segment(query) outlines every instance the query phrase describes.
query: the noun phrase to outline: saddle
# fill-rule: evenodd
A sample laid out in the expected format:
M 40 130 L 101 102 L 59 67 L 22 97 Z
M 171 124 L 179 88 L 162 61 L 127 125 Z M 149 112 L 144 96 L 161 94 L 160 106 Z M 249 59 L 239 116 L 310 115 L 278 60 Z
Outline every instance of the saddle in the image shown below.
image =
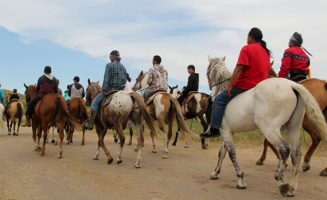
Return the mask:
M 118 92 L 119 91 L 121 90 L 114 90 L 106 93 L 104 93 L 105 99 L 103 100 L 104 102 L 103 107 L 105 107 L 109 105 L 112 99 L 112 95 Z
M 18 99 L 12 99 L 10 102 L 12 103 L 13 102 L 18 102 Z
M 184 100 L 182 103 L 183 105 L 188 103 L 197 93 L 200 93 L 196 91 L 190 91 L 188 94 L 188 95 Z
M 156 95 L 162 93 L 166 93 L 166 91 L 164 90 L 157 90 L 153 92 L 152 93 L 147 99 L 146 98 L 145 104 L 148 105 L 152 103 L 154 98 L 155 98 Z

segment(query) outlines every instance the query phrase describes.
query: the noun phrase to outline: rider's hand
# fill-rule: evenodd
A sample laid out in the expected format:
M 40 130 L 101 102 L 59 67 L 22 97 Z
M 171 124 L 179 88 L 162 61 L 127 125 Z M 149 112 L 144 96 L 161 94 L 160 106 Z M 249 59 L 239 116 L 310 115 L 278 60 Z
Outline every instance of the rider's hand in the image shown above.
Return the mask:
M 230 92 L 232 88 L 231 84 L 230 86 L 229 84 L 226 90 L 226 94 L 227 96 L 231 96 Z

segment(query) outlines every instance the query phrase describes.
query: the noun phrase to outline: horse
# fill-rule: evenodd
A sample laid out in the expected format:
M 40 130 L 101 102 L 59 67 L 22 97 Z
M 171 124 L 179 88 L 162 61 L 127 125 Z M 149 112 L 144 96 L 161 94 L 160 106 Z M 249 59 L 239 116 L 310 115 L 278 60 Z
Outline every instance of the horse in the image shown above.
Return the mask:
M 188 135 L 195 138 L 199 138 L 194 135 L 188 128 L 185 124 L 184 119 L 181 108 L 178 102 L 175 97 L 170 94 L 166 92 L 161 92 L 161 91 L 152 95 L 147 101 L 146 106 L 147 104 L 147 109 L 150 114 L 154 119 L 158 121 L 160 131 L 163 137 L 164 141 L 164 151 L 162 156 L 163 160 L 168 158 L 168 148 L 170 140 L 172 136 L 172 130 L 174 117 L 176 117 L 177 124 L 181 129 L 185 139 L 185 148 L 189 148 L 188 139 Z M 147 82 L 148 78 L 148 73 L 143 73 L 142 70 L 137 78 L 134 86 L 133 87 L 133 91 L 141 90 L 143 93 L 149 86 Z M 164 125 L 167 121 L 168 125 L 168 132 L 166 137 Z M 156 152 L 154 141 L 153 142 L 153 152 Z
M 117 160 L 117 164 L 122 163 L 122 152 L 125 140 L 123 130 L 126 126 L 128 121 L 130 120 L 133 122 L 138 136 L 137 139 L 138 144 L 137 149 L 138 153 L 136 162 L 134 163 L 135 168 L 139 168 L 141 159 L 142 148 L 144 141 L 142 123 L 143 125 L 143 117 L 147 124 L 150 129 L 150 134 L 152 138 L 157 134 L 154 126 L 153 121 L 150 116 L 146 109 L 143 98 L 136 92 L 122 91 L 116 91 L 108 95 L 102 102 L 95 121 L 96 131 L 98 135 L 98 148 L 93 158 L 94 160 L 98 160 L 101 146 L 104 151 L 108 160 L 108 164 L 112 164 L 113 159 L 109 151 L 106 147 L 103 140 L 105 136 L 108 129 L 114 129 L 117 133 L 119 137 L 120 143 L 120 147 L 118 153 Z M 97 93 L 94 91 L 97 88 L 96 83 L 92 83 L 90 82 L 86 91 L 88 99 L 92 99 L 92 94 Z
M 303 85 L 313 96 L 317 101 L 324 115 L 326 121 L 327 123 L 327 82 L 323 80 L 315 79 L 307 79 L 300 82 L 299 83 Z M 305 131 L 310 135 L 312 142 L 304 158 L 304 162 L 302 166 L 302 170 L 305 172 L 309 170 L 310 168 L 310 160 L 315 150 L 321 141 L 320 134 L 316 132 L 307 117 L 305 115 L 302 126 Z M 266 140 L 264 142 L 264 148 L 262 154 L 260 158 L 256 163 L 258 165 L 263 165 L 263 163 L 266 157 L 268 145 L 271 148 L 277 157 L 279 156 L 276 149 Z M 321 171 L 320 176 L 327 176 L 327 167 Z M 273 71 L 270 75 L 272 77 L 276 77 L 276 73 L 274 73 L 274 70 L 270 70 Z
M 45 146 L 47 139 L 48 132 L 48 128 L 50 124 L 55 123 L 59 130 L 59 134 L 60 142 L 59 149 L 58 158 L 63 158 L 63 149 L 64 127 L 66 122 L 70 123 L 76 128 L 80 127 L 73 117 L 69 114 L 67 106 L 65 100 L 61 95 L 52 93 L 50 94 L 46 94 L 35 106 L 33 110 L 32 121 L 33 139 L 35 146 L 35 151 L 40 151 L 40 155 L 43 156 L 45 155 Z M 25 89 L 26 87 L 25 93 L 26 101 L 27 105 L 37 94 L 36 89 L 36 85 L 32 85 L 28 86 L 24 83 Z M 40 140 L 42 135 L 42 131 L 44 138 L 42 148 L 40 146 Z
M 69 112 L 75 119 L 77 121 L 82 125 L 88 120 L 88 116 L 86 104 L 85 100 L 82 98 L 74 98 L 70 99 L 68 107 Z M 70 123 L 66 123 L 65 128 L 67 135 L 67 143 L 69 144 L 73 142 L 73 138 L 74 128 Z M 82 140 L 81 145 L 84 145 L 85 143 L 85 128 L 83 125 L 82 131 L 83 135 L 82 136 Z
M 7 110 L 6 118 L 8 131 L 8 135 L 11 135 L 11 131 L 12 131 L 14 136 L 18 136 L 18 134 L 22 118 L 23 114 L 24 108 L 23 104 L 17 101 L 17 100 L 13 100 L 15 101 L 11 102 Z M 17 130 L 16 132 L 15 128 L 16 130 L 16 119 L 18 119 Z M 12 128 L 13 125 L 13 130 Z
M 250 131 L 259 128 L 267 140 L 277 149 L 279 156 L 279 162 L 275 176 L 280 192 L 284 196 L 294 196 L 297 188 L 297 180 L 299 164 L 302 156 L 300 145 L 300 131 L 305 112 L 314 129 L 319 133 L 321 138 L 327 141 L 327 126 L 319 106 L 316 101 L 305 87 L 290 80 L 278 78 L 268 78 L 260 83 L 255 87 L 237 96 L 227 105 L 220 130 L 223 139 L 223 143 L 218 155 L 218 162 L 216 168 L 210 175 L 211 179 L 218 179 L 218 175 L 221 170 L 222 163 L 227 151 L 234 166 L 238 178 L 237 189 L 245 189 L 247 186 L 244 180 L 244 174 L 237 162 L 234 144 L 232 137 L 232 133 Z M 288 183 L 283 180 L 283 171 L 286 166 L 286 162 L 291 151 L 292 171 L 291 182 Z M 285 141 L 280 132 L 281 127 L 285 125 L 288 135 L 290 145 Z
M 102 90 L 101 85 L 100 87 L 99 82 L 91 82 L 90 78 L 89 80 L 88 78 L 88 87 L 90 92 L 86 94 L 86 106 L 91 106 L 91 104 L 93 100 Z M 132 143 L 133 130 L 132 123 L 130 122 L 128 122 L 129 131 L 130 135 L 130 139 L 128 145 L 131 145 Z M 113 131 L 114 135 L 113 133 L 114 141 L 115 143 L 119 143 L 118 142 L 117 134 L 114 129 Z
M 4 105 L 3 107 L 2 103 L 0 103 L 0 127 L 3 127 L 4 111 Z
M 186 98 L 186 103 L 181 105 L 182 110 L 183 112 L 184 118 L 189 119 L 191 119 L 196 118 L 201 124 L 203 128 L 203 131 L 206 131 L 208 127 L 208 124 L 210 124 L 211 117 L 212 103 L 210 96 L 204 93 L 196 92 L 195 92 L 188 95 L 190 96 Z M 178 88 L 178 84 L 177 86 L 171 87 L 169 85 L 170 91 L 169 93 L 173 95 L 173 97 L 178 98 L 181 92 Z M 205 138 L 202 138 L 201 141 L 202 149 L 207 149 L 209 144 L 205 143 Z M 180 129 L 179 128 L 177 129 L 175 139 L 172 145 L 176 146 L 177 141 Z M 204 115 L 206 116 L 206 120 L 204 120 Z

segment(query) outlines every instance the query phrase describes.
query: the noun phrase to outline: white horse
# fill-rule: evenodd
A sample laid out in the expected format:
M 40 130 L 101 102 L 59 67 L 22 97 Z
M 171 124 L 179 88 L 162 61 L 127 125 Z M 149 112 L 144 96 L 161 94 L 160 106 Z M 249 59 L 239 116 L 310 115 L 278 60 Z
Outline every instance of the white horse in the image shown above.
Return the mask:
M 218 155 L 218 162 L 216 168 L 211 174 L 211 179 L 217 179 L 221 169 L 222 163 L 227 151 L 235 169 L 238 179 L 237 188 L 244 189 L 247 185 L 243 179 L 244 175 L 237 162 L 234 144 L 232 137 L 232 133 L 239 132 L 244 132 L 254 130 L 259 128 L 267 140 L 276 147 L 279 153 L 279 162 L 275 177 L 279 187 L 280 191 L 283 196 L 294 196 L 297 185 L 298 168 L 300 163 L 302 153 L 300 147 L 300 131 L 305 112 L 314 127 L 323 139 L 327 141 L 327 126 L 321 111 L 316 101 L 306 89 L 301 85 L 286 79 L 276 78 L 271 78 L 263 81 L 253 88 L 237 96 L 227 105 L 223 120 L 220 129 L 221 135 L 223 139 L 223 143 Z M 290 184 L 283 181 L 283 171 L 290 153 L 292 161 L 292 175 Z M 281 127 L 285 125 L 287 129 L 290 145 L 284 140 L 280 132 Z

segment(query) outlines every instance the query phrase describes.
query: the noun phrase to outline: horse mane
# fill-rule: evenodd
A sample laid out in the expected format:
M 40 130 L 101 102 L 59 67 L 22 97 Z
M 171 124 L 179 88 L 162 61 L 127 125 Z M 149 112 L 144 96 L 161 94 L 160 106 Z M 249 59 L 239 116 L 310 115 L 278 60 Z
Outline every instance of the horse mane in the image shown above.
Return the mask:
M 209 60 L 209 64 L 207 70 L 207 76 L 210 90 L 212 90 L 213 87 L 216 86 L 216 90 L 214 91 L 212 91 L 212 95 L 215 96 L 221 91 L 226 88 L 229 82 L 228 81 L 230 78 L 232 74 L 228 70 L 226 66 L 225 65 L 225 59 L 223 58 L 212 58 L 210 59 Z

